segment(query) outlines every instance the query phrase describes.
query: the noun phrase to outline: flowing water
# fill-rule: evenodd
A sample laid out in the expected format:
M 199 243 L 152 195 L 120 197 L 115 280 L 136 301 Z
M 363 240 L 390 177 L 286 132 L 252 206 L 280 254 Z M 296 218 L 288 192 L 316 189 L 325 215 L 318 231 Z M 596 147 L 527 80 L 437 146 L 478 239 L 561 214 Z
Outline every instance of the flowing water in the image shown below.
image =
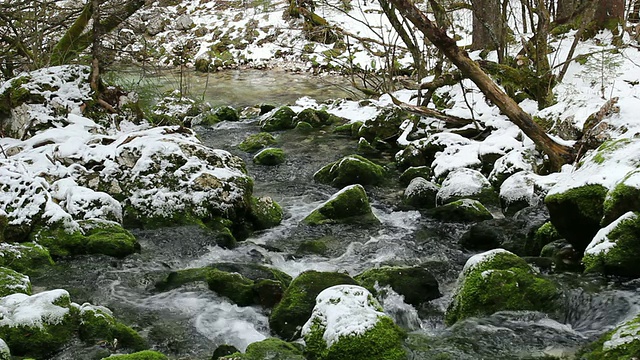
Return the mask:
M 559 318 L 553 319 L 536 312 L 501 312 L 485 318 L 464 320 L 449 328 L 443 326 L 443 315 L 450 300 L 459 273 L 470 254 L 461 250 L 457 240 L 466 229 L 464 225 L 437 222 L 416 211 L 404 211 L 395 207 L 403 191 L 397 183 L 381 188 L 367 188 L 375 213 L 383 224 L 376 228 L 341 225 L 310 227 L 299 225 L 299 221 L 338 189 L 313 183 L 312 176 L 320 167 L 345 155 L 354 153 L 356 144 L 354 140 L 321 131 L 305 134 L 290 131 L 278 135 L 279 144 L 287 154 L 286 163 L 272 168 L 252 164 L 251 155 L 236 148 L 247 135 L 260 131 L 254 119 L 196 129 L 206 145 L 227 150 L 243 158 L 250 174 L 255 180 L 254 195 L 272 197 L 285 209 L 285 219 L 280 226 L 258 233 L 231 250 L 218 247 L 207 232 L 197 227 L 187 226 L 154 230 L 133 230 L 143 250 L 122 260 L 99 256 L 86 256 L 58 262 L 57 270 L 33 281 L 34 285 L 44 288 L 62 287 L 69 290 L 74 302 L 89 302 L 110 307 L 119 319 L 134 326 L 157 349 L 176 359 L 209 359 L 217 346 L 226 342 L 242 350 L 250 343 L 269 337 L 268 310 L 258 307 L 240 307 L 208 290 L 204 284 L 192 284 L 165 292 L 155 291 L 154 283 L 172 270 L 203 266 L 218 262 L 257 263 L 280 269 L 294 277 L 304 270 L 345 271 L 352 275 L 380 265 L 425 265 L 439 281 L 442 297 L 418 309 L 404 303 L 401 296 L 391 292 L 381 301 L 386 311 L 409 332 L 407 346 L 410 359 L 452 359 L 528 359 L 567 355 L 638 311 L 637 283 L 615 284 L 600 278 L 569 274 L 555 277 L 565 288 L 566 312 Z M 74 344 L 54 358 L 58 360 L 92 358 L 100 349 Z M 303 241 L 324 238 L 329 246 L 326 256 L 297 254 L 298 247 Z M 251 97 L 254 103 L 266 101 L 289 102 L 283 99 L 266 99 Z M 248 99 L 228 102 L 237 105 Z

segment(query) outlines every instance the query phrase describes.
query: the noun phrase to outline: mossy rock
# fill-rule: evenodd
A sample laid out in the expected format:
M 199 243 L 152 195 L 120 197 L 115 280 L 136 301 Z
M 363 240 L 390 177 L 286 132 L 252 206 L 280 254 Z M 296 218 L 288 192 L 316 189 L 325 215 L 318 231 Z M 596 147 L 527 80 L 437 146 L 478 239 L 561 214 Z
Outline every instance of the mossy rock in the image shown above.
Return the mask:
M 374 185 L 381 184 L 384 180 L 385 174 L 385 170 L 382 166 L 378 165 L 363 157 L 358 155 L 349 155 L 335 162 L 326 165 L 314 174 L 314 180 L 320 183 L 327 184 L 337 187 L 343 187 L 347 185 L 357 184 L 364 185 Z
M 381 287 L 389 286 L 397 293 L 403 296 L 405 302 L 418 307 L 425 303 L 440 297 L 439 284 L 433 275 L 425 268 L 418 266 L 412 267 L 384 267 L 371 269 L 364 272 L 354 278 L 361 285 L 374 294 L 376 294 L 376 284 Z
M 225 344 L 218 346 L 215 350 L 212 356 L 211 360 L 217 360 L 224 359 L 225 356 L 230 355 L 235 355 L 233 356 L 240 354 L 238 349 L 235 347 L 231 345 Z
M 4 315 L 0 330 L 0 338 L 4 340 L 11 350 L 13 356 L 33 357 L 39 359 L 47 358 L 71 340 L 77 327 L 75 318 L 78 311 L 71 304 L 68 292 L 61 290 L 52 290 L 29 296 L 25 294 L 15 294 L 0 298 L 0 306 Z M 29 323 L 21 323 L 19 317 L 13 314 L 24 314 L 27 310 L 30 315 Z
M 348 123 L 341 125 L 336 126 L 333 131 L 334 133 L 348 135 L 354 137 L 358 137 L 358 133 L 359 129 L 363 126 L 363 122 L 357 121 L 352 123 Z
M 31 295 L 32 291 L 31 284 L 29 277 L 25 275 L 8 268 L 0 267 L 0 297 L 2 297 L 16 293 L 22 293 L 27 295 Z
M 253 134 L 249 136 L 238 145 L 238 148 L 246 152 L 252 153 L 257 151 L 268 146 L 273 145 L 277 143 L 276 139 L 270 134 L 266 132 L 261 132 L 257 134 Z
M 383 311 L 380 305 L 367 290 L 359 286 L 341 285 L 329 288 L 320 293 L 316 300 L 316 305 L 310 318 L 303 328 L 303 333 L 306 345 L 305 351 L 307 358 L 316 359 L 359 360 L 379 359 L 384 360 L 404 360 L 408 358 L 403 347 L 403 340 L 406 335 Z
M 5 232 L 8 227 L 8 219 L 7 215 L 4 212 L 0 213 L 0 243 L 7 241 L 6 237 L 5 236 Z
M 262 115 L 266 114 L 270 112 L 275 109 L 276 109 L 277 106 L 272 104 L 260 104 L 259 107 L 260 111 L 259 114 Z
M 638 213 L 632 212 L 628 212 L 598 232 L 586 249 L 582 260 L 585 266 L 585 272 L 597 272 L 609 275 L 616 275 L 636 278 L 640 277 L 640 263 L 638 260 L 640 257 L 640 218 Z
M 558 193 L 554 193 L 546 196 L 545 203 L 549 211 L 551 222 L 557 230 L 568 242 L 572 244 L 577 251 L 582 252 L 586 247 L 600 228 L 600 224 L 603 214 L 603 204 L 608 190 L 602 185 L 595 184 L 593 185 L 585 185 Z
M 620 325 L 616 328 L 604 334 L 596 341 L 588 345 L 584 348 L 580 350 L 576 356 L 577 359 L 586 360 L 632 360 L 637 359 L 640 354 L 640 317 L 636 316 L 635 318 Z
M 444 204 L 463 199 L 471 199 L 480 201 L 484 206 L 499 206 L 500 202 L 498 195 L 488 180 L 479 171 L 465 168 L 461 168 L 450 172 L 440 187 L 437 198 L 439 204 Z
M 265 148 L 257 153 L 253 158 L 253 162 L 259 165 L 275 166 L 281 164 L 285 162 L 285 153 L 282 149 L 278 148 Z
M 283 216 L 283 211 L 279 204 L 270 197 L 252 197 L 250 215 L 254 225 L 257 230 L 267 229 L 278 225 L 281 223 Z
M 296 251 L 296 255 L 319 255 L 323 256 L 327 254 L 328 250 L 327 243 L 321 239 L 305 241 L 301 243 Z
M 168 360 L 168 358 L 163 354 L 159 352 L 150 350 L 143 350 L 145 351 L 135 352 L 137 353 L 118 355 L 113 355 L 109 357 L 109 359 L 120 360 Z
M 295 126 L 294 118 L 296 114 L 292 109 L 286 106 L 282 106 L 261 122 L 261 130 L 266 132 L 270 132 L 284 130 L 293 129 Z
M 134 236 L 120 225 L 112 222 L 92 220 L 85 220 L 79 222 L 84 232 L 77 230 L 69 231 L 62 226 L 41 227 L 31 234 L 31 239 L 48 248 L 51 255 L 60 257 L 72 255 L 93 254 L 102 254 L 115 257 L 124 257 L 138 250 L 139 246 Z
M 315 305 L 316 296 L 325 289 L 335 285 L 345 284 L 354 285 L 358 284 L 355 280 L 346 274 L 326 272 L 306 271 L 293 280 L 285 292 L 280 302 L 274 307 L 269 319 L 269 324 L 272 331 L 279 336 L 285 339 L 293 339 L 299 337 L 299 331 L 304 324 L 310 317 Z
M 537 311 L 554 314 L 558 313 L 560 308 L 560 293 L 556 284 L 538 274 L 522 259 L 514 254 L 502 249 L 497 249 L 476 255 L 468 260 L 463 270 L 453 299 L 447 310 L 445 317 L 445 324 L 451 325 L 462 319 L 474 316 L 484 316 L 492 314 L 498 311 L 508 310 L 515 311 L 522 310 Z
M 218 117 L 219 121 L 225 121 L 236 122 L 240 120 L 240 117 L 238 111 L 234 108 L 230 106 L 222 106 L 215 108 L 213 111 L 214 115 Z
M 7 345 L 4 341 L 5 340 L 0 339 L 0 360 L 11 360 L 12 358 L 9 347 Z
M 313 130 L 315 128 L 310 124 L 309 123 L 302 121 L 298 121 L 294 129 L 299 132 L 303 134 L 307 134 Z
M 440 187 L 432 183 L 421 177 L 417 177 L 412 180 L 405 190 L 403 196 L 403 203 L 416 208 L 432 208 L 436 206 L 437 193 L 438 193 Z
M 636 185 L 640 179 L 640 171 L 633 171 L 625 176 L 616 186 L 607 193 L 603 206 L 603 216 L 601 224 L 603 226 L 608 225 L 628 211 L 635 211 L 640 212 L 640 188 Z
M 546 222 L 535 231 L 533 238 L 533 252 L 540 252 L 543 248 L 543 247 L 552 242 L 561 239 L 562 237 L 555 228 L 551 222 Z
M 540 250 L 540 258 L 550 258 L 553 262 L 553 270 L 556 272 L 572 271 L 570 272 L 582 272 L 584 268 L 582 261 L 583 254 L 576 252 L 572 245 L 562 238 L 558 240 L 555 240 L 547 244 Z
M 466 199 L 462 199 L 445 205 L 430 209 L 429 214 L 436 219 L 449 222 L 476 222 L 493 219 L 492 215 L 483 204 L 476 200 Z
M 80 308 L 80 324 L 78 330 L 78 334 L 81 340 L 88 344 L 95 344 L 101 342 L 106 342 L 111 344 L 117 341 L 119 348 L 127 348 L 135 351 L 139 351 L 149 348 L 145 340 L 133 329 L 117 321 L 108 309 L 99 306 L 95 306 L 88 304 L 83 304 Z
M 378 140 L 391 141 L 395 141 L 400 133 L 400 127 L 405 120 L 414 118 L 414 116 L 408 112 L 398 107 L 394 106 L 382 109 L 378 115 L 374 119 L 367 121 L 364 125 L 359 128 L 358 136 L 363 137 L 370 142 Z
M 303 110 L 297 114 L 296 120 L 300 122 L 305 122 L 309 124 L 314 128 L 317 128 L 341 121 L 342 119 L 334 115 L 329 114 L 326 110 L 317 110 L 310 108 L 308 108 Z
M 4 266 L 28 275 L 33 275 L 41 273 L 54 264 L 48 250 L 44 247 L 38 244 L 32 243 L 0 243 L 0 266 Z
M 427 166 L 419 166 L 415 167 L 410 167 L 405 170 L 400 176 L 399 180 L 401 185 L 406 186 L 411 182 L 414 178 L 421 177 L 425 179 L 430 179 L 433 174 L 433 172 L 431 168 Z
M 379 153 L 379 151 L 368 141 L 364 138 L 362 137 L 358 140 L 357 149 L 358 150 L 356 150 L 358 154 L 367 155 L 374 155 Z
M 303 219 L 303 222 L 310 225 L 319 225 L 329 223 L 355 223 L 367 225 L 375 224 L 379 224 L 379 220 L 376 218 L 371 209 L 366 192 L 361 185 L 351 185 L 344 188 L 335 194 L 326 202 L 320 206 Z
M 245 354 L 237 353 L 223 357 L 220 359 L 237 360 L 264 360 L 268 359 L 289 360 L 306 360 L 301 350 L 293 344 L 287 342 L 276 338 L 268 338 L 258 342 L 251 343 L 247 348 Z

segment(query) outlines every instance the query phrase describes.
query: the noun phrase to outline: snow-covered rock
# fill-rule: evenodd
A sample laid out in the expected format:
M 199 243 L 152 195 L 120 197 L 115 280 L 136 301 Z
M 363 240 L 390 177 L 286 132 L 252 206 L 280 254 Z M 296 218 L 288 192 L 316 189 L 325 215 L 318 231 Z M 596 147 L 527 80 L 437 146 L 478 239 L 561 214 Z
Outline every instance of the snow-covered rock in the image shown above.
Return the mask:
M 465 198 L 477 200 L 487 206 L 497 204 L 498 197 L 488 180 L 479 171 L 465 168 L 460 168 L 449 173 L 446 178 L 442 183 L 437 195 L 438 204 L 444 204 Z
M 640 255 L 640 219 L 637 212 L 627 212 L 607 226 L 599 230 L 584 252 L 583 262 L 585 266 L 585 271 L 590 272 L 600 272 L 606 274 L 633 277 L 640 277 L 640 266 L 637 260 Z
M 420 208 L 431 208 L 436 206 L 436 199 L 439 188 L 437 185 L 432 183 L 421 177 L 417 177 L 411 180 L 411 181 L 405 190 L 403 196 L 403 201 L 409 205 Z

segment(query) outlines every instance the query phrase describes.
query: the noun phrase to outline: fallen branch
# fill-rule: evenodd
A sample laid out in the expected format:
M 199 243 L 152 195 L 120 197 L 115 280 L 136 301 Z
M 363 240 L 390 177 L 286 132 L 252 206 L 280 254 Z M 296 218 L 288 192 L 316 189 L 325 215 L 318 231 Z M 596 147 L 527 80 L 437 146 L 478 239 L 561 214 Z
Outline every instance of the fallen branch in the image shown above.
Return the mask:
M 403 110 L 422 116 L 434 118 L 445 122 L 453 125 L 457 127 L 462 127 L 473 123 L 473 120 L 463 118 L 451 115 L 447 115 L 442 112 L 422 106 L 418 106 L 405 103 L 401 101 L 395 97 L 393 95 L 389 94 L 394 104 L 399 107 Z

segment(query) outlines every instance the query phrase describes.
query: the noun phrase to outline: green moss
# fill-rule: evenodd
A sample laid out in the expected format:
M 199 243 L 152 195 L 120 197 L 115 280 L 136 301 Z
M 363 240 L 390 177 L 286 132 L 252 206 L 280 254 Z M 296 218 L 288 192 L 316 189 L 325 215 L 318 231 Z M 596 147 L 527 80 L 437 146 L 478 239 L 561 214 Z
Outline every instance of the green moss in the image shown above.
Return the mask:
M 404 296 L 404 301 L 417 307 L 422 304 L 435 299 L 441 296 L 438 287 L 438 282 L 431 273 L 422 267 L 417 266 L 415 267 L 385 267 L 370 269 L 361 274 L 356 276 L 355 280 L 372 293 L 376 294 L 375 284 L 377 284 L 382 287 L 389 286 L 397 293 Z
M 547 222 L 540 226 L 536 231 L 533 238 L 533 248 L 530 253 L 535 254 L 540 252 L 544 246 L 554 241 L 563 238 L 558 232 L 551 222 Z
M 640 256 L 640 219 L 637 212 L 632 216 L 619 221 L 615 227 L 606 235 L 609 241 L 616 244 L 608 249 L 597 254 L 586 254 L 582 260 L 585 266 L 585 272 L 597 272 L 612 275 L 624 276 L 636 278 L 640 276 L 640 263 L 637 258 Z
M 43 227 L 36 228 L 30 235 L 30 240 L 35 242 L 47 248 L 52 256 L 60 257 L 84 253 L 84 248 L 86 241 L 86 237 L 79 231 L 68 231 L 61 226 L 53 225 L 47 228 Z
M 607 160 L 612 153 L 630 144 L 632 140 L 624 138 L 623 139 L 613 140 L 608 141 L 599 146 L 594 155 L 592 159 L 595 163 L 600 164 Z
M 626 184 L 626 180 L 632 176 L 637 177 L 640 175 L 640 171 L 634 171 L 624 177 L 625 178 L 608 193 L 603 204 L 603 218 L 601 224 L 602 226 L 606 226 L 625 213 L 629 211 L 640 211 L 640 189 L 634 186 L 630 186 Z
M 334 123 L 341 121 L 342 119 L 330 114 L 324 110 L 317 110 L 308 108 L 301 111 L 296 117 L 297 121 L 309 123 L 312 127 L 317 128 Z
M 8 268 L 0 267 L 0 298 L 12 294 L 17 293 L 21 293 L 31 295 L 32 291 L 31 284 L 27 276 Z
M 433 173 L 430 167 L 426 166 L 418 166 L 416 167 L 410 167 L 405 170 L 400 176 L 399 180 L 402 186 L 407 186 L 414 178 L 421 177 L 425 179 L 430 179 Z
M 324 327 L 317 322 L 312 325 L 310 334 L 304 338 L 307 345 L 306 352 L 314 359 L 351 360 L 368 360 L 372 359 L 381 360 L 403 360 L 407 358 L 407 355 L 403 348 L 403 339 L 406 335 L 393 322 L 391 319 L 386 317 L 379 317 L 376 325 L 372 328 L 359 335 L 349 336 L 342 336 L 338 341 L 328 348 L 322 336 L 324 332 Z
M 274 359 L 283 360 L 305 360 L 304 356 L 302 355 L 302 351 L 292 344 L 276 338 L 270 338 L 250 344 L 247 348 L 245 354 L 237 353 L 221 359 L 256 360 Z
M 318 225 L 337 222 L 342 223 L 377 224 L 380 222 L 372 212 L 366 193 L 363 187 L 359 185 L 355 185 L 344 189 L 334 196 L 303 219 L 303 222 L 310 225 Z
M 399 133 L 401 124 L 407 119 L 413 118 L 413 115 L 395 106 L 385 108 L 377 115 L 375 119 L 367 121 L 365 124 L 359 127 L 358 136 L 363 137 L 371 142 L 378 140 L 385 140 L 395 138 Z
M 587 360 L 632 360 L 637 359 L 640 354 L 640 318 L 636 317 L 615 329 L 604 334 L 596 341 L 586 346 L 576 354 L 576 359 Z M 618 346 L 613 347 L 609 346 L 605 347 L 605 343 L 611 340 L 614 335 L 618 338 L 628 337 L 628 340 Z
M 301 243 L 296 251 L 296 255 L 307 255 L 311 254 L 320 255 L 324 255 L 327 253 L 328 247 L 326 243 L 321 239 L 315 240 L 305 241 Z
M 475 222 L 493 219 L 492 215 L 478 200 L 462 199 L 429 210 L 430 215 L 436 219 L 444 221 L 461 222 Z
M 145 341 L 136 331 L 125 325 L 116 321 L 114 317 L 110 314 L 97 307 L 82 307 L 80 314 L 80 323 L 78 333 L 81 340 L 89 344 L 94 344 L 102 342 L 113 344 L 117 338 L 118 348 L 127 348 L 136 351 L 144 350 L 148 347 Z
M 268 132 L 291 129 L 295 127 L 294 117 L 296 116 L 296 113 L 287 106 L 283 106 L 274 112 L 272 115 L 265 119 L 261 127 L 262 131 Z
M 216 269 L 213 269 L 207 273 L 207 279 L 206 279 L 209 289 L 220 295 L 228 298 L 235 303 L 241 306 L 247 306 L 255 304 L 253 290 L 254 282 L 251 280 L 239 274 L 220 271 Z
M 381 184 L 384 180 L 386 173 L 384 168 L 359 155 L 349 155 L 335 162 L 328 164 L 314 174 L 314 180 L 318 182 L 331 185 L 335 187 L 342 187 L 353 184 L 370 185 L 374 185 Z
M 149 350 L 145 350 L 131 354 L 110 356 L 109 359 L 120 360 L 168 360 L 168 358 L 163 354 L 159 352 Z
M 252 197 L 251 204 L 251 215 L 254 226 L 259 230 L 270 228 L 278 225 L 281 223 L 283 216 L 283 211 L 279 204 L 269 197 L 261 197 L 263 198 Z
M 242 142 L 237 147 L 243 151 L 252 153 L 261 149 L 268 146 L 273 145 L 277 143 L 276 139 L 271 134 L 264 132 L 259 132 L 261 133 L 250 135 Z
M 284 163 L 285 159 L 285 154 L 283 150 L 279 148 L 266 148 L 257 153 L 253 158 L 253 162 L 260 165 L 275 166 Z
M 606 187 L 597 184 L 593 185 L 586 185 L 568 190 L 562 193 L 549 195 L 544 199 L 550 214 L 551 221 L 559 233 L 571 243 L 577 251 L 582 252 L 600 228 L 600 224 L 603 214 L 603 204 L 607 191 Z
M 528 310 L 552 313 L 558 311 L 560 293 L 554 283 L 534 273 L 528 264 L 522 259 L 511 253 L 497 253 L 493 257 L 482 262 L 465 274 L 463 279 L 445 316 L 445 324 L 452 325 L 458 321 L 469 317 L 489 315 L 498 311 L 509 310 Z
M 0 266 L 4 266 L 28 275 L 35 275 L 47 270 L 48 267 L 54 264 L 48 250 L 44 247 L 38 244 L 32 243 L 11 244 L 7 243 L 0 245 Z
M 299 275 L 290 285 L 285 292 L 281 301 L 274 308 L 269 318 L 269 324 L 272 331 L 279 336 L 285 339 L 292 339 L 297 337 L 298 330 L 310 317 L 314 307 L 316 298 L 319 293 L 325 289 L 335 285 L 345 284 L 354 285 L 358 283 L 346 274 L 311 271 L 306 271 Z
M 237 110 L 232 107 L 228 106 L 222 106 L 217 108 L 213 111 L 220 121 L 227 121 L 236 122 L 240 120 L 240 118 Z

